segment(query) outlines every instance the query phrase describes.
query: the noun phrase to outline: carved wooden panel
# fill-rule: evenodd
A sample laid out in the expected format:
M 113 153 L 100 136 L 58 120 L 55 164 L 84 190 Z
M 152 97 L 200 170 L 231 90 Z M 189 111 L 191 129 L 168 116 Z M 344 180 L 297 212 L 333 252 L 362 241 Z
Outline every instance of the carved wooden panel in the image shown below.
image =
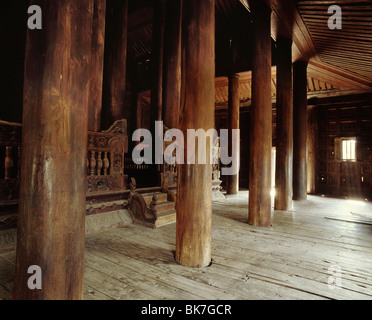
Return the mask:
M 114 123 L 109 130 L 102 132 L 88 132 L 88 150 L 87 169 L 88 173 L 87 180 L 87 192 L 107 191 L 125 189 L 124 178 L 124 154 L 127 150 L 127 138 L 126 133 L 127 131 L 126 120 L 122 119 Z
M 88 132 L 87 187 L 87 192 L 92 192 L 125 189 L 124 178 L 124 152 L 127 151 L 127 124 L 125 118 L 114 123 L 109 130 L 102 132 Z M 0 201 L 14 200 L 19 198 L 20 171 L 22 134 L 22 128 L 21 124 L 11 123 L 0 121 Z

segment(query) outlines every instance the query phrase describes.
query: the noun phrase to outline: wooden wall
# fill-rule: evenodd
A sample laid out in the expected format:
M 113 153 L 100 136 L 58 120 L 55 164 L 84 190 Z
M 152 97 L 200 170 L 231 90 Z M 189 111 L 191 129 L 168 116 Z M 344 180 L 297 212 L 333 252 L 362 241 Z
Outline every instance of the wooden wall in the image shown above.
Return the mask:
M 317 171 L 317 179 L 316 181 L 317 193 L 327 194 L 339 196 L 349 196 L 372 197 L 372 128 L 371 124 L 372 118 L 372 98 L 359 100 L 354 98 L 349 101 L 346 98 L 342 103 L 341 101 L 329 102 L 325 104 L 319 104 L 316 109 L 318 125 Z M 357 137 L 357 159 L 355 162 L 343 161 L 337 149 L 338 139 L 345 137 Z
M 317 123 L 317 133 L 315 150 L 316 194 L 323 194 L 337 196 L 356 196 L 370 199 L 372 195 L 372 95 L 351 96 L 337 97 L 309 102 L 315 105 L 314 110 Z M 240 124 L 241 132 L 240 173 L 240 188 L 248 188 L 249 138 L 249 108 L 243 107 L 241 111 L 241 120 Z M 357 161 L 353 162 L 341 161 L 335 149 L 335 139 L 344 137 L 357 137 Z M 227 128 L 227 110 L 220 109 L 216 113 L 216 130 Z M 273 105 L 273 149 L 276 145 L 276 112 L 275 105 Z M 225 185 L 225 177 L 221 177 Z

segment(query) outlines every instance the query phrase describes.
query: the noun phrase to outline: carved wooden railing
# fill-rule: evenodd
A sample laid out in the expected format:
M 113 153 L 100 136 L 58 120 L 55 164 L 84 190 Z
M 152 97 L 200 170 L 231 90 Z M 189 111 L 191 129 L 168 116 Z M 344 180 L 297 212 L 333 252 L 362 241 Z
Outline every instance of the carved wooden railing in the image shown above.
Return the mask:
M 126 189 L 124 175 L 124 153 L 127 152 L 128 145 L 127 134 L 127 124 L 125 118 L 114 123 L 109 130 L 101 132 L 88 132 L 88 147 L 87 170 L 87 190 L 88 194 L 94 192 L 117 190 Z
M 87 193 L 105 191 L 126 189 L 124 175 L 124 153 L 127 152 L 127 123 L 125 118 L 114 123 L 109 130 L 102 132 L 88 132 L 88 139 L 87 179 Z M 17 123 L 11 123 L 0 120 L 0 204 L 6 203 L 12 200 L 16 201 L 19 197 L 19 188 L 21 172 L 21 155 L 22 125 Z

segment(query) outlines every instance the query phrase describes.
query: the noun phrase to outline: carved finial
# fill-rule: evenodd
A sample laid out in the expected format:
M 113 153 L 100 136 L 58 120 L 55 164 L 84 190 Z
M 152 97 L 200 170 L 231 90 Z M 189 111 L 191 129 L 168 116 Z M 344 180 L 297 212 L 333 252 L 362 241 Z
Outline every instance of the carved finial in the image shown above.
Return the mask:
M 130 187 L 130 191 L 133 192 L 135 191 L 136 187 L 136 182 L 135 178 L 131 177 Z
M 107 130 L 101 132 L 105 133 L 111 133 L 127 135 L 127 121 L 126 119 L 122 119 L 114 122 L 114 124 Z

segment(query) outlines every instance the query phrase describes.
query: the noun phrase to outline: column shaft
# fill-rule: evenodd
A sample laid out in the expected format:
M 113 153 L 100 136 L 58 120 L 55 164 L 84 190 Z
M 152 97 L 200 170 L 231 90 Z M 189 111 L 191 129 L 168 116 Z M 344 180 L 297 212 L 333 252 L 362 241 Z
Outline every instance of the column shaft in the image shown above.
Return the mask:
M 229 76 L 228 99 L 228 120 L 229 138 L 229 154 L 232 158 L 232 161 L 234 161 L 237 168 L 239 167 L 240 147 L 240 141 L 238 136 L 232 136 L 232 129 L 239 129 L 240 113 L 239 87 L 239 75 L 235 74 L 230 76 Z M 237 194 L 239 190 L 239 173 L 227 176 L 227 190 L 226 190 L 228 194 Z M 235 153 L 232 155 L 233 149 L 232 147 L 233 143 L 233 139 L 238 139 L 238 141 L 235 141 L 236 145 Z
M 93 0 L 76 0 L 53 1 L 46 0 L 38 2 L 43 11 L 43 30 L 28 30 L 27 37 L 25 63 L 23 119 L 22 166 L 17 242 L 14 299 L 83 299 L 83 275 L 86 203 L 87 126 L 88 114 L 89 79 L 91 51 L 92 14 Z M 28 284 L 29 277 L 28 268 L 33 265 L 40 266 L 42 274 L 42 289 L 30 290 Z
M 89 104 L 88 123 L 88 130 L 93 131 L 99 131 L 101 127 L 102 100 L 103 84 L 103 76 L 104 54 L 105 30 L 106 4 L 106 0 L 94 0 L 94 9 L 92 35 L 92 56 L 91 61 L 90 84 Z
M 279 38 L 277 42 L 278 57 L 277 58 L 277 102 L 276 104 L 277 110 L 276 153 L 276 166 L 275 187 L 276 191 L 275 200 L 275 210 L 289 210 L 292 206 L 293 157 L 293 100 L 292 77 L 292 56 L 291 52 L 292 43 L 291 39 Z
M 293 115 L 293 134 L 294 138 L 293 151 L 293 199 L 298 200 L 305 200 L 307 197 L 307 62 L 301 61 L 296 61 L 293 66 L 293 106 L 294 110 Z
M 113 122 L 122 118 L 125 105 L 126 75 L 127 49 L 128 17 L 128 0 L 107 0 L 106 29 L 104 68 L 104 79 L 102 113 L 102 129 L 107 129 L 111 126 Z
M 215 79 L 215 0 L 188 0 L 183 2 L 183 26 L 184 64 L 182 70 L 183 76 L 180 127 L 186 138 L 188 129 L 202 129 L 206 131 L 214 127 Z M 212 168 L 209 157 L 209 150 L 212 146 L 212 142 L 207 138 L 207 164 L 198 164 L 198 156 L 196 156 L 196 164 L 186 164 L 178 166 L 177 212 L 176 238 L 176 261 L 184 265 L 195 267 L 204 267 L 209 265 L 211 260 L 212 194 Z M 197 153 L 198 147 L 198 142 L 196 142 L 194 152 Z M 187 155 L 187 149 L 185 145 L 185 155 Z
M 257 226 L 269 226 L 271 217 L 271 160 L 272 138 L 272 113 L 271 90 L 271 36 L 270 21 L 271 9 L 263 2 L 258 2 L 252 7 L 253 17 L 253 31 L 254 35 L 253 46 L 252 77 L 252 103 L 251 120 L 250 143 L 249 194 L 249 210 L 248 223 Z
M 164 64 L 163 93 L 163 117 L 164 125 L 170 128 L 178 128 L 181 93 L 181 35 L 182 13 L 182 0 L 168 0 L 167 2 L 165 27 L 164 50 Z

